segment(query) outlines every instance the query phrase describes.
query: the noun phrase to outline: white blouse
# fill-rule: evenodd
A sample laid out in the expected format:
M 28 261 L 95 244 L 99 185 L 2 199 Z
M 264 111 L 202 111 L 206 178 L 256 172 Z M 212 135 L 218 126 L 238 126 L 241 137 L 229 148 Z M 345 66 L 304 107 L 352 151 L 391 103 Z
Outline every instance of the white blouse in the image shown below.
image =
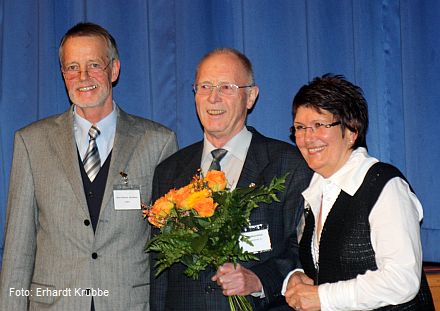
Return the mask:
M 422 264 L 422 253 L 420 237 L 420 222 L 423 217 L 423 210 L 420 202 L 403 179 L 397 177 L 392 179 L 386 184 L 377 201 L 373 207 L 369 216 L 371 231 L 371 241 L 375 254 L 376 263 L 379 268 L 375 271 L 367 271 L 364 275 L 359 275 L 354 279 L 332 283 L 321 284 L 318 289 L 321 306 L 321 310 L 362 310 L 379 308 L 385 305 L 404 303 L 414 298 L 419 289 Z M 358 148 L 352 152 L 349 159 L 340 170 L 328 178 L 323 178 L 320 174 L 315 173 L 308 188 L 303 193 L 306 208 L 310 208 L 317 222 L 322 201 L 322 210 L 321 219 L 322 225 L 341 191 L 353 196 L 361 185 L 369 168 L 379 160 L 368 155 L 366 148 Z M 312 254 L 315 264 L 319 258 L 319 243 L 316 230 L 312 242 Z M 283 285 L 283 294 L 287 285 L 290 272 Z

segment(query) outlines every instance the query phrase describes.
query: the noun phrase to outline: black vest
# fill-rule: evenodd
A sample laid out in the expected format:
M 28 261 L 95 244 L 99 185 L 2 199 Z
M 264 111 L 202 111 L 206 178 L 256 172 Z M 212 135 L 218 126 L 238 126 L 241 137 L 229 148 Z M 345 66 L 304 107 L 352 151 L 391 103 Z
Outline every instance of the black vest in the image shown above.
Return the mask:
M 355 279 L 357 275 L 363 274 L 368 270 L 377 270 L 375 255 L 370 238 L 370 225 L 368 219 L 370 212 L 386 183 L 395 176 L 406 180 L 399 170 L 391 165 L 379 162 L 373 165 L 367 173 L 361 186 L 353 197 L 341 191 L 326 220 L 321 235 L 319 250 L 319 272 L 314 265 L 311 252 L 311 244 L 315 223 L 311 211 L 306 217 L 306 222 L 302 239 L 300 243 L 300 255 L 301 263 L 306 274 L 315 280 L 315 284 L 332 283 L 343 280 Z M 432 298 L 424 273 L 422 270 L 421 286 L 417 295 L 413 300 L 400 305 L 383 307 L 378 310 L 434 310 Z
M 108 175 L 112 152 L 110 152 L 104 164 L 99 171 L 93 182 L 91 182 L 84 169 L 81 159 L 78 153 L 78 159 L 79 157 L 81 175 L 83 183 L 84 191 L 86 198 L 89 212 L 94 233 L 96 229 L 104 193 Z

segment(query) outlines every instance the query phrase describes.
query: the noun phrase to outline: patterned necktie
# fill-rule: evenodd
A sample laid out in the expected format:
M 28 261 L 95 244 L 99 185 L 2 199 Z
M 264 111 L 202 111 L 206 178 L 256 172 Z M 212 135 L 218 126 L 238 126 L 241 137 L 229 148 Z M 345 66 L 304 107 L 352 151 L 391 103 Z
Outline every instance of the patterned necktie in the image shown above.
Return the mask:
M 227 152 L 227 150 L 219 148 L 212 151 L 211 152 L 213 159 L 208 171 L 215 170 L 216 170 L 220 171 L 221 169 L 220 162 Z
M 89 144 L 83 162 L 84 168 L 91 182 L 93 182 L 101 167 L 100 158 L 96 142 L 96 137 L 100 134 L 100 130 L 96 127 L 92 125 L 89 131 L 89 138 L 90 136 Z

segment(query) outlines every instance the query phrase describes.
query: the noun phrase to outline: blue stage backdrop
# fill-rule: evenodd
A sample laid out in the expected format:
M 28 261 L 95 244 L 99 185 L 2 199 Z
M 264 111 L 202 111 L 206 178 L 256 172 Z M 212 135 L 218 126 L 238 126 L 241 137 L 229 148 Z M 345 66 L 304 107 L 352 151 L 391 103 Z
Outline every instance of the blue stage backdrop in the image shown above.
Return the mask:
M 50 115 L 63 112 L 70 106 L 59 69 L 58 54 L 59 40 L 68 28 L 81 21 L 90 21 L 101 24 L 113 34 L 119 44 L 122 64 L 121 76 L 115 90 L 115 99 L 124 110 L 163 123 L 177 132 L 180 146 L 185 146 L 201 138 L 202 132 L 195 112 L 192 88 L 196 63 L 203 54 L 216 47 L 233 47 L 245 52 L 253 62 L 260 93 L 259 99 L 247 122 L 266 134 L 289 142 L 289 128 L 292 122 L 291 101 L 298 88 L 316 76 L 328 72 L 343 74 L 350 80 L 363 87 L 369 106 L 371 123 L 368 137 L 369 151 L 373 155 L 400 168 L 408 178 L 424 206 L 425 217 L 422 228 L 424 260 L 440 262 L 440 177 L 440 142 L 437 136 L 440 132 L 440 35 L 440 1 L 434 0 L 210 0 L 95 0 L 69 1 L 46 0 L 0 0 L 0 233 L 0 241 L 3 241 L 9 173 L 12 156 L 14 132 L 25 125 Z

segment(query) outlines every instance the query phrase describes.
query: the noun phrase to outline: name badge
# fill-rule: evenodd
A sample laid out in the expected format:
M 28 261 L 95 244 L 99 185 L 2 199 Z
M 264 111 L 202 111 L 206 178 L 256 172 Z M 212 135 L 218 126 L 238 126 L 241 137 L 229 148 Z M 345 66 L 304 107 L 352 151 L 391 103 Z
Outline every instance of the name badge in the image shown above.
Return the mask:
M 141 209 L 140 193 L 139 188 L 137 189 L 113 189 L 114 205 L 116 210 L 137 210 Z
M 118 185 L 114 185 L 113 193 L 114 203 L 115 210 L 141 210 L 140 190 L 140 186 L 136 185 L 128 185 L 128 176 L 124 172 L 120 172 L 122 179 L 122 183 Z
M 248 241 L 253 244 L 252 245 L 244 241 L 239 240 L 239 245 L 244 249 L 242 250 L 252 253 L 259 253 L 273 250 L 272 249 L 268 228 L 268 225 L 258 224 L 260 225 L 256 225 L 250 226 L 241 234 L 246 237 L 247 237 Z

